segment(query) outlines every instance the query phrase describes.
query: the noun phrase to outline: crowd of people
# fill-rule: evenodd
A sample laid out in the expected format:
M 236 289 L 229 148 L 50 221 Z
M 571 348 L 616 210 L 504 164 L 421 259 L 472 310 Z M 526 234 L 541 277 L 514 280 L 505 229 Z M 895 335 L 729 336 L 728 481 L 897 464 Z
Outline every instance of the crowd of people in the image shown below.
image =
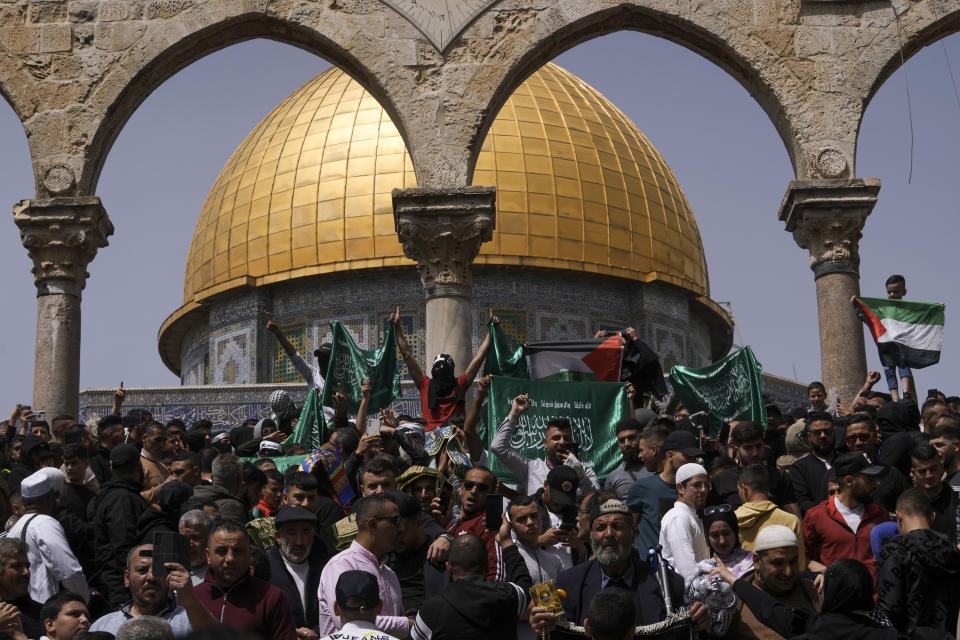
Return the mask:
M 711 438 L 676 399 L 630 394 L 631 414 L 614 426 L 622 464 L 604 479 L 581 456 L 568 418 L 555 416 L 542 432 L 542 456 L 532 460 L 509 443 L 532 403 L 527 394 L 516 397 L 486 446 L 480 434 L 490 379 L 479 377 L 488 341 L 458 377 L 451 357 L 440 353 L 426 370 L 416 361 L 394 314 L 398 346 L 421 397 L 421 416 L 379 412 L 379 430 L 366 428 L 371 383 L 358 380 L 363 401 L 356 416 L 348 415 L 343 392 L 326 409 L 324 435 L 340 463 L 336 478 L 328 466 L 290 457 L 311 453 L 289 439 L 299 411 L 282 390 L 270 396 L 274 416 L 237 425 L 156 421 L 146 409 L 125 409 L 123 385 L 116 391 L 113 412 L 83 424 L 68 415 L 45 419 L 19 405 L 1 428 L 0 509 L 5 532 L 0 538 L 0 635 L 17 640 L 169 640 L 173 638 L 268 638 L 276 640 L 588 637 L 611 640 L 651 634 L 731 638 L 950 638 L 956 633 L 960 606 L 960 399 L 933 392 L 920 404 L 909 389 L 897 398 L 872 388 L 882 377 L 872 371 L 849 406 L 827 406 L 822 383 L 808 385 L 809 407 L 788 412 L 769 404 L 766 428 L 754 422 L 727 423 Z M 314 364 L 295 350 L 271 317 L 266 323 L 309 384 L 322 389 L 330 350 L 317 349 Z M 433 430 L 449 426 L 450 447 L 429 447 Z M 504 483 L 491 469 L 495 460 L 519 482 Z

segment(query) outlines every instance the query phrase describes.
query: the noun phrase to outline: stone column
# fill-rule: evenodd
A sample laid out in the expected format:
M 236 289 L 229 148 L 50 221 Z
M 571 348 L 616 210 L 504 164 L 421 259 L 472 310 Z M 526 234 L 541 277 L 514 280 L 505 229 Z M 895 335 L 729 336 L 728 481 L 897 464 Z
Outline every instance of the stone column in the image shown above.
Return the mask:
M 113 227 L 98 198 L 93 196 L 22 200 L 14 206 L 14 220 L 20 230 L 22 242 L 32 260 L 38 299 L 33 402 L 33 409 L 45 411 L 48 419 L 62 413 L 77 416 L 79 408 L 79 376 L 81 328 L 81 292 L 89 275 L 85 269 L 100 247 L 107 247 L 107 237 L 113 233 Z
M 866 363 L 862 324 L 849 299 L 859 294 L 859 241 L 865 221 L 875 205 L 880 187 L 880 179 L 792 180 L 781 205 L 779 217 L 800 247 L 810 250 L 810 267 L 814 272 L 818 307 L 822 377 L 828 396 L 828 404 L 832 407 L 838 398 L 844 403 L 849 403 L 864 381 L 866 373 Z
M 417 262 L 426 300 L 426 373 L 434 355 L 448 352 L 454 359 L 459 376 L 473 357 L 472 336 L 472 287 L 471 266 L 483 242 L 490 241 L 495 224 L 495 187 L 467 187 L 460 189 L 395 189 L 392 193 L 396 230 L 407 257 Z

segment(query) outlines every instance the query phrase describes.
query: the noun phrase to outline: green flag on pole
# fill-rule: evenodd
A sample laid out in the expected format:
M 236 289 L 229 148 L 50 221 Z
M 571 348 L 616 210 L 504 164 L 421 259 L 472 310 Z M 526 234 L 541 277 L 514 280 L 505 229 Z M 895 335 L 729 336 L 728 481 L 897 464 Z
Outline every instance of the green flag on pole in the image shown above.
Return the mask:
M 756 359 L 750 347 L 745 346 L 721 360 L 702 368 L 675 366 L 670 371 L 669 380 L 677 396 L 691 414 L 704 410 L 717 421 L 749 420 L 762 424 L 765 430 L 767 425 L 761 382 L 762 366 Z M 714 424 L 710 434 L 715 436 L 720 424 Z
M 615 435 L 616 422 L 629 415 L 629 402 L 624 384 L 588 382 L 550 382 L 495 376 L 491 382 L 488 400 L 488 413 L 486 425 L 480 434 L 488 450 L 498 427 L 509 413 L 513 398 L 524 393 L 528 393 L 533 405 L 522 415 L 510 445 L 519 453 L 531 459 L 543 458 L 543 440 L 547 422 L 554 417 L 568 418 L 572 426 L 574 441 L 580 445 L 580 458 L 586 464 L 592 467 L 602 482 L 622 461 Z M 505 483 L 518 483 L 517 479 L 501 464 L 496 455 L 490 455 L 491 470 Z M 538 487 L 527 487 L 527 491 L 534 492 Z
M 355 415 L 362 399 L 362 380 L 371 380 L 373 389 L 368 408 L 368 415 L 374 415 L 382 409 L 388 407 L 400 393 L 400 376 L 397 365 L 397 345 L 394 325 L 388 322 L 382 344 L 375 350 L 364 350 L 357 347 L 352 337 L 338 320 L 330 324 L 333 335 L 329 365 L 326 377 L 321 404 L 328 406 L 333 406 L 332 396 L 337 392 L 338 384 L 342 386 L 347 399 L 347 412 Z
M 283 441 L 282 446 L 286 450 L 294 444 L 299 444 L 309 451 L 313 451 L 327 441 L 328 435 L 319 394 L 316 388 L 312 388 L 308 393 L 296 425 L 292 433 Z
M 484 362 L 483 375 L 506 376 L 517 378 L 529 378 L 523 345 L 504 333 L 499 325 L 490 320 L 487 324 L 490 338 L 490 349 Z

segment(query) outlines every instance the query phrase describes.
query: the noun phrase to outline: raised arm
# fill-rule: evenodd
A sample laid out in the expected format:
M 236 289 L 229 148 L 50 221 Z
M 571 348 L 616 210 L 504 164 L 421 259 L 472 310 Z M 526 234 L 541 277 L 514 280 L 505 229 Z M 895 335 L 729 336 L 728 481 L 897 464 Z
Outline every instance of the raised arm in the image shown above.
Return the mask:
M 334 409 L 334 428 L 342 428 L 348 426 L 347 411 L 347 399 L 341 383 L 338 383 L 338 388 L 333 397 Z M 365 426 L 359 420 L 355 420 L 355 426 L 361 436 L 365 433 Z
M 297 350 L 293 345 L 286 337 L 280 329 L 278 324 L 274 316 L 270 312 L 266 312 L 267 321 L 264 327 L 275 336 L 286 353 L 291 359 L 297 354 Z
M 467 367 L 464 373 L 468 385 L 472 383 L 479 372 L 488 353 L 490 348 L 490 336 L 488 331 L 486 335 L 473 359 Z M 489 311 L 489 318 L 495 324 L 499 324 L 499 318 L 493 315 L 492 307 Z
M 869 371 L 863 385 L 852 399 L 848 408 L 847 411 L 850 415 L 854 413 L 854 408 L 858 403 L 858 399 L 866 393 L 871 390 L 873 386 L 877 384 L 881 379 L 881 374 L 877 371 Z
M 510 443 L 513 433 L 519 422 L 520 417 L 530 406 L 530 399 L 525 393 L 513 399 L 510 413 L 499 426 L 491 444 L 490 449 L 507 468 L 524 486 L 524 490 L 532 492 L 526 485 L 530 460 L 518 453 L 512 448 Z
M 388 321 L 394 325 L 397 344 L 403 357 L 415 386 L 419 389 L 424 378 L 424 375 L 420 366 L 414 357 L 411 349 L 404 336 L 402 326 L 399 320 L 399 306 L 397 306 L 395 312 L 390 316 Z
M 361 380 L 362 399 L 358 408 L 355 423 L 358 433 L 362 436 L 366 430 L 366 422 L 369 403 L 372 391 L 372 382 L 369 380 Z
M 464 424 L 464 434 L 469 456 L 472 461 L 478 461 L 483 451 L 483 444 L 478 434 L 478 430 L 480 414 L 489 392 L 489 387 L 492 376 L 485 376 L 478 381 L 478 388 L 476 397 L 467 414 Z
M 125 391 L 122 380 L 119 387 L 115 392 L 113 400 L 112 413 L 114 415 L 121 415 L 122 407 L 125 397 Z

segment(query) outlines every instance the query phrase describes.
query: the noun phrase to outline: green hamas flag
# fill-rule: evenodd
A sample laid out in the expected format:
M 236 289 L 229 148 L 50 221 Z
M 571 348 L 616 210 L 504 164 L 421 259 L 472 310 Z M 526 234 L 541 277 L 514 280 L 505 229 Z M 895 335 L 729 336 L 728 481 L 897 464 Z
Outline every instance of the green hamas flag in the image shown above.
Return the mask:
M 316 388 L 312 388 L 309 392 L 302 409 L 295 428 L 292 433 L 282 444 L 285 450 L 294 444 L 299 444 L 309 451 L 313 451 L 326 441 L 328 437 L 322 405 Z
M 616 422 L 629 415 L 629 402 L 624 385 L 616 383 L 578 382 L 550 382 L 495 376 L 491 382 L 488 400 L 488 413 L 486 425 L 480 434 L 488 450 L 498 427 L 509 413 L 513 398 L 524 393 L 528 394 L 533 405 L 522 415 L 510 445 L 519 453 L 531 459 L 543 458 L 543 440 L 547 422 L 554 417 L 568 418 L 572 426 L 574 441 L 580 445 L 580 458 L 595 471 L 601 482 L 622 462 L 615 435 Z M 501 464 L 496 455 L 490 455 L 491 470 L 505 483 L 517 483 L 517 479 Z M 535 491 L 538 487 L 530 487 L 529 491 Z
M 330 324 L 333 332 L 331 352 L 321 404 L 333 407 L 333 396 L 341 384 L 347 399 L 347 412 L 355 415 L 362 399 L 361 380 L 371 380 L 373 389 L 368 408 L 368 415 L 374 415 L 382 409 L 388 407 L 400 393 L 400 377 L 397 365 L 397 346 L 394 326 L 388 322 L 382 344 L 375 350 L 365 350 L 358 348 L 350 335 L 338 320 Z
M 700 368 L 674 366 L 670 371 L 669 380 L 678 398 L 691 413 L 706 411 L 713 419 L 721 421 L 748 420 L 760 423 L 766 428 L 766 413 L 763 400 L 761 378 L 762 368 L 748 345 L 713 364 Z M 710 435 L 715 435 L 719 428 L 719 424 L 713 424 Z
M 504 333 L 501 327 L 491 320 L 487 323 L 490 339 L 490 349 L 484 362 L 483 375 L 506 376 L 517 378 L 529 378 L 523 345 Z

